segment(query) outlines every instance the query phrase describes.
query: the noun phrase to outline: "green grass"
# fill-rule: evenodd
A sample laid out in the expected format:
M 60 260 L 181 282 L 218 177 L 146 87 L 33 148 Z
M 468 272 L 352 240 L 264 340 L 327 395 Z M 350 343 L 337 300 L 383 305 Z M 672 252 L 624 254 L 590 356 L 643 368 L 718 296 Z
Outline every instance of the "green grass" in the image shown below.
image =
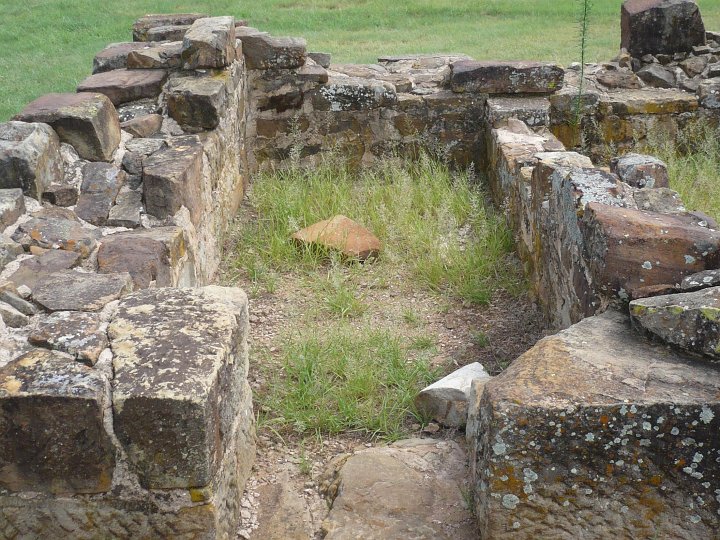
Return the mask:
M 131 39 L 130 26 L 135 19 L 147 13 L 201 11 L 213 15 L 233 15 L 274 34 L 306 37 L 310 50 L 321 50 L 333 53 L 336 62 L 372 62 L 381 54 L 432 52 L 462 52 L 480 59 L 543 59 L 568 63 L 578 58 L 576 15 L 577 0 L 420 0 L 397 2 L 378 0 L 260 0 L 253 2 L 222 0 L 126 0 L 122 2 L 99 2 L 95 0 L 2 0 L 2 22 L 0 32 L 0 121 L 9 118 L 31 100 L 45 93 L 55 91 L 73 91 L 78 82 L 90 73 L 94 54 L 109 43 Z M 609 60 L 619 49 L 619 13 L 621 0 L 594 0 L 587 53 L 588 61 Z M 715 0 L 698 0 L 708 28 L 720 30 L 720 3 Z
M 230 264 L 231 269 L 262 287 L 279 272 L 311 271 L 325 268 L 331 255 L 313 249 L 298 247 L 289 236 L 299 229 L 341 213 L 365 226 L 379 238 L 383 245 L 381 257 L 373 266 L 390 275 L 401 267 L 416 286 L 474 303 L 486 303 L 496 289 L 502 288 L 516 292 L 523 286 L 516 271 L 507 261 L 512 248 L 512 238 L 502 216 L 493 212 L 485 202 L 483 193 L 467 173 L 456 173 L 432 158 L 423 155 L 417 162 L 403 164 L 395 160 L 386 160 L 380 168 L 354 173 L 330 160 L 312 170 L 293 168 L 256 177 L 249 198 L 259 218 L 250 223 L 239 225 L 237 254 Z M 346 284 L 331 277 L 322 292 L 331 311 L 352 317 L 362 311 L 362 301 Z
M 422 421 L 413 403 L 417 391 L 434 380 L 438 375 L 430 366 L 428 355 L 416 354 L 410 356 L 410 345 L 388 330 L 367 327 L 360 330 L 344 322 L 289 338 L 284 346 L 283 371 L 272 370 L 269 391 L 256 396 L 262 409 L 273 412 L 260 417 L 260 425 L 283 431 L 290 430 L 303 435 L 310 433 L 334 435 L 343 432 L 354 432 L 367 436 L 395 440 L 407 434 L 405 425 L 408 415 Z

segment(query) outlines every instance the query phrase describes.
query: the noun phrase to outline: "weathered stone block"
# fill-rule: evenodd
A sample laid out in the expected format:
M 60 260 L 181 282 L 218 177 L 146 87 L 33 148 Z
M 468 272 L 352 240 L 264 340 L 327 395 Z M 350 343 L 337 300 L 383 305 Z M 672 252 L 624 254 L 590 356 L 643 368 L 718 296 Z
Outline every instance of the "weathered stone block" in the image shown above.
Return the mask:
M 84 258 L 88 257 L 96 246 L 97 231 L 86 229 L 77 221 L 60 217 L 34 217 L 18 226 L 11 237 L 28 250 L 33 246 L 45 249 L 61 249 L 75 252 Z
M 25 205 L 23 193 L 20 188 L 15 188 L 11 189 L 0 189 L 0 226 L 4 228 L 15 223 L 20 216 L 25 213 Z
M 158 69 L 139 69 L 133 70 L 117 69 L 92 75 L 81 82 L 77 88 L 77 92 L 91 92 L 104 94 L 116 105 L 146 98 L 155 98 L 160 95 L 164 83 L 167 77 L 167 71 Z
M 701 106 L 710 109 L 720 109 L 720 77 L 714 77 L 716 78 L 709 79 L 700 83 L 697 89 L 699 101 Z
M 148 47 L 148 43 L 138 42 L 126 42 L 122 43 L 116 43 L 110 44 L 101 51 L 94 57 L 93 66 L 93 74 L 119 69 L 127 67 L 127 58 L 130 52 Z
M 0 234 L 0 269 L 4 268 L 8 264 L 16 259 L 18 255 L 24 254 L 24 250 L 22 246 L 14 241 L 9 237 L 3 234 Z
M 700 11 L 696 3 L 691 0 L 626 0 L 621 7 L 621 47 L 627 50 L 634 58 L 649 54 L 672 54 L 678 52 L 690 52 L 693 46 L 705 44 L 705 30 Z
M 116 199 L 115 204 L 110 210 L 107 221 L 108 226 L 134 228 L 141 226 L 141 214 L 143 210 L 142 199 L 142 192 L 127 190 L 119 193 Z
M 114 355 L 113 407 L 115 411 L 115 429 L 142 484 L 150 489 L 189 488 L 209 485 L 229 442 L 230 431 L 248 391 L 244 383 L 247 367 L 247 298 L 241 290 L 211 287 L 200 289 L 148 289 L 131 295 L 122 300 L 108 330 Z
M 172 25 L 155 27 L 148 30 L 146 36 L 148 41 L 154 42 L 161 41 L 178 41 L 182 42 L 185 34 L 191 25 Z
M 235 58 L 235 26 L 233 17 L 211 17 L 196 20 L 185 34 L 182 47 L 182 61 L 185 69 L 211 68 L 222 68 L 231 64 Z
M 104 375 L 75 361 L 70 357 L 52 351 L 36 350 L 14 360 L 0 370 L 0 482 L 0 486 L 9 491 L 26 491 L 62 494 L 107 492 L 110 488 L 115 464 L 114 449 L 103 424 L 108 404 L 109 384 Z
M 639 78 L 648 85 L 657 88 L 674 88 L 676 85 L 676 79 L 674 73 L 659 64 L 649 64 L 640 69 L 637 74 Z
M 149 30 L 160 27 L 184 25 L 191 25 L 198 19 L 207 17 L 207 15 L 196 13 L 177 13 L 173 14 L 155 14 L 147 15 L 135 21 L 133 28 L 133 41 L 153 41 L 147 38 Z
M 608 533 L 634 538 L 713 538 L 720 524 L 715 492 L 720 474 L 720 371 L 717 366 L 697 363 L 662 346 L 651 344 L 632 331 L 626 316 L 610 312 L 585 320 L 556 335 L 544 339 L 486 384 L 473 433 L 468 433 L 471 445 L 471 465 L 480 538 L 523 540 L 542 538 L 573 539 L 584 536 L 603 537 Z
M 164 148 L 143 159 L 143 196 L 145 207 L 147 213 L 161 219 L 172 216 L 184 205 L 189 211 L 195 225 L 200 218 L 201 208 L 201 202 L 200 198 L 203 148 L 197 139 L 192 137 L 187 137 L 185 143 L 178 143 L 171 147 Z
M 148 114 L 146 115 L 138 116 L 120 124 L 121 129 L 129 133 L 137 138 L 146 138 L 156 134 L 159 132 L 162 126 L 163 119 L 162 115 L 156 114 Z
M 39 200 L 45 189 L 52 183 L 62 181 L 64 175 L 62 158 L 60 154 L 60 142 L 55 132 L 47 124 L 12 121 L 0 124 L 0 188 L 21 188 L 24 193 Z
M 549 121 L 549 112 L 550 104 L 548 99 L 544 97 L 490 97 L 486 103 L 486 116 L 490 126 L 496 128 L 500 127 L 503 122 L 510 118 L 516 118 L 520 120 L 530 127 L 535 127 L 548 125 Z
M 40 255 L 36 255 L 26 259 L 21 262 L 19 268 L 8 279 L 17 287 L 25 286 L 32 290 L 36 287 L 37 283 L 48 274 L 75 267 L 81 261 L 81 257 L 79 253 L 62 250 L 52 249 Z
M 669 185 L 669 178 L 666 164 L 659 159 L 651 156 L 636 154 L 633 153 L 611 159 L 610 163 L 611 171 L 617 174 L 622 181 L 634 187 L 641 188 L 667 188 Z
M 101 322 L 98 314 L 81 312 L 59 311 L 42 318 L 35 323 L 28 336 L 29 343 L 33 345 L 63 352 L 69 354 L 79 361 L 91 366 L 95 365 L 102 351 L 108 347 L 106 332 L 100 328 Z
M 307 56 L 306 51 L 306 41 L 301 38 L 279 37 L 272 37 L 264 33 L 258 32 L 253 29 L 246 28 L 238 32 L 238 37 L 242 42 L 242 50 L 248 69 L 291 69 L 298 68 L 304 65 Z
M 78 217 L 92 224 L 100 226 L 106 224 L 110 209 L 114 203 L 120 188 L 126 183 L 128 173 L 110 164 L 104 163 L 87 163 L 83 169 L 83 181 L 80 188 L 80 194 L 75 211 Z
M 142 175 L 142 160 L 146 157 L 163 148 L 167 147 L 167 143 L 161 139 L 139 138 L 130 140 L 126 145 L 126 152 L 123 158 L 122 166 L 130 175 Z
M 550 63 L 528 62 L 458 61 L 451 65 L 452 72 L 450 82 L 453 92 L 472 92 L 492 94 L 542 93 L 552 93 L 560 89 L 563 84 L 564 71 L 559 65 Z
M 636 89 L 634 90 L 620 90 L 604 94 L 599 97 L 598 112 L 599 116 L 616 116 L 622 118 L 634 115 L 657 115 L 676 114 L 696 111 L 698 107 L 698 101 L 697 97 L 680 90 L 670 89 Z
M 132 51 L 128 54 L 127 61 L 127 67 L 130 69 L 170 69 L 180 67 L 181 62 L 182 41 L 175 41 L 167 43 L 162 43 L 149 47 Z
M 680 283 L 685 276 L 710 268 L 716 268 L 720 262 L 720 232 L 699 225 L 700 219 L 690 214 L 667 215 L 626 208 L 619 208 L 593 202 L 587 205 L 581 224 L 585 245 L 585 255 L 596 287 L 621 297 L 632 294 L 635 289 L 655 285 Z
M 42 198 L 43 201 L 55 206 L 64 207 L 74 206 L 77 202 L 78 196 L 78 190 L 76 186 L 65 184 L 50 184 L 43 193 Z
M 168 113 L 181 127 L 187 131 L 207 130 L 215 128 L 219 123 L 227 107 L 229 79 L 231 74 L 224 72 L 218 75 L 181 76 L 172 79 L 168 84 L 167 95 Z
M 397 100 L 397 96 L 394 86 L 389 83 L 370 79 L 362 79 L 350 77 L 331 77 L 327 84 L 320 87 L 312 93 L 313 104 L 316 109 L 322 111 L 350 111 L 369 110 L 393 105 Z
M 48 311 L 85 311 L 92 312 L 99 311 L 109 303 L 127 294 L 132 291 L 133 285 L 130 275 L 126 273 L 110 274 L 109 275 L 77 272 L 68 270 L 42 275 L 33 289 L 33 301 Z

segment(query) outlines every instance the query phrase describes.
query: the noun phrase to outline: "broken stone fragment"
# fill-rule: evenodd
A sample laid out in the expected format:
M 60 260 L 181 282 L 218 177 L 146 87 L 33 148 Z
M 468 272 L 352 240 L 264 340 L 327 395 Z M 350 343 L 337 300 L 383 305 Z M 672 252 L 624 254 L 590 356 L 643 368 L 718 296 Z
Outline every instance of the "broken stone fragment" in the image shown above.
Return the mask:
M 486 382 L 490 377 L 481 364 L 474 362 L 461 368 L 423 389 L 415 399 L 416 406 L 424 415 L 437 421 L 441 424 L 448 427 L 464 427 L 467 419 L 469 393 L 474 380 L 481 380 Z
M 665 214 L 686 214 L 687 211 L 678 193 L 668 188 L 644 188 L 633 192 L 633 197 L 638 209 Z
M 193 137 L 185 137 L 182 142 L 178 142 L 171 147 L 166 147 L 143 159 L 142 175 L 143 179 L 143 196 L 146 212 L 160 219 L 172 216 L 184 206 L 188 209 L 194 224 L 199 223 L 201 208 L 201 202 L 200 198 L 203 148 L 198 139 Z
M 199 289 L 148 289 L 134 293 L 122 299 L 108 329 L 114 356 L 113 407 L 116 433 L 128 456 L 133 471 L 137 473 L 143 486 L 151 489 L 194 488 L 210 485 L 226 448 L 234 443 L 231 439 L 231 430 L 250 390 L 244 382 L 247 371 L 247 296 L 238 289 L 211 287 Z
M 105 225 L 107 221 L 109 212 L 115 200 L 120 189 L 125 183 L 127 179 L 127 173 L 111 164 L 103 163 L 87 163 L 83 169 L 83 181 L 80 188 L 80 194 L 75 211 L 81 219 L 98 226 Z
M 613 89 L 632 89 L 641 88 L 643 85 L 641 81 L 633 71 L 627 68 L 620 69 L 602 69 L 596 73 L 596 80 L 605 87 Z
M 646 54 L 671 54 L 691 51 L 693 46 L 705 44 L 705 29 L 698 5 L 693 0 L 627 0 L 621 6 L 621 47 L 634 57 L 640 57 Z
M 700 82 L 697 90 L 699 101 L 701 106 L 710 109 L 720 109 L 720 76 Z
M 69 269 L 77 266 L 81 260 L 80 254 L 74 252 L 52 249 L 40 255 L 36 255 L 20 262 L 19 268 L 8 278 L 19 290 L 24 287 L 32 291 L 40 280 L 44 278 L 47 274 Z
M 663 341 L 688 351 L 702 354 L 716 359 L 720 357 L 720 287 L 712 287 L 692 292 L 688 292 L 635 300 L 630 303 L 630 313 L 635 326 L 658 337 Z
M 40 306 L 50 312 L 59 311 L 85 311 L 92 312 L 101 310 L 109 303 L 131 292 L 133 288 L 131 276 L 127 273 L 109 274 L 97 274 L 72 271 L 68 270 L 44 275 L 40 277 L 33 291 L 33 301 Z
M 94 74 L 82 81 L 77 88 L 77 92 L 89 92 L 105 94 L 115 106 L 125 103 L 145 98 L 155 98 L 160 95 L 164 83 L 167 77 L 167 71 L 158 69 L 140 69 L 134 70 L 120 69 Z
M 77 203 L 78 195 L 78 190 L 75 186 L 67 184 L 52 184 L 47 187 L 42 196 L 43 201 L 59 207 L 68 207 L 73 206 Z
M 300 244 L 308 246 L 313 245 L 337 251 L 348 257 L 363 261 L 369 258 L 378 256 L 381 248 L 380 240 L 369 231 L 354 221 L 342 215 L 337 215 L 330 219 L 318 222 L 293 234 L 292 238 Z
M 83 258 L 87 258 L 96 246 L 97 231 L 84 228 L 80 223 L 74 220 L 56 217 L 45 218 L 41 217 L 34 217 L 18 226 L 11 238 L 22 245 L 27 251 L 32 246 L 48 249 L 59 249 L 78 252 Z
M 123 157 L 123 167 L 130 175 L 142 175 L 142 159 L 167 146 L 167 143 L 161 139 L 137 138 L 129 141 L 126 145 L 126 151 Z
M 57 133 L 61 141 L 73 146 L 81 158 L 92 161 L 110 161 L 120 142 L 120 129 L 117 111 L 109 99 L 101 93 L 51 93 L 43 96 L 28 104 L 22 112 L 15 117 L 18 120 L 29 122 L 41 122 L 50 125 Z
M 20 255 L 24 254 L 25 251 L 21 245 L 14 241 L 8 236 L 4 234 L 0 234 L 0 269 L 4 268 L 8 264 L 16 259 Z
M 676 84 L 675 76 L 674 73 L 659 64 L 649 64 L 640 69 L 637 74 L 639 78 L 645 82 L 649 86 L 659 88 L 674 88 Z
M 34 305 L 26 301 L 11 290 L 0 290 L 0 301 L 4 302 L 17 310 L 24 315 L 29 316 L 35 315 L 38 312 Z
M 107 221 L 107 225 L 117 227 L 135 228 L 140 226 L 141 222 L 141 214 L 143 210 L 142 199 L 142 193 L 138 191 L 127 190 L 119 193 L 116 199 L 115 204 L 110 210 Z
M 226 72 L 219 74 L 205 74 L 175 77 L 169 82 L 167 90 L 167 103 L 169 115 L 186 131 L 208 130 L 213 129 L 218 125 L 226 110 L 230 74 Z
M 124 42 L 122 43 L 114 43 L 110 44 L 101 51 L 94 57 L 93 66 L 93 74 L 119 69 L 127 67 L 127 58 L 130 52 L 141 49 L 146 48 L 149 44 L 140 42 Z
M 115 464 L 115 452 L 104 426 L 104 416 L 108 407 L 109 383 L 104 375 L 58 352 L 37 349 L 21 356 L 0 369 L 0 486 L 12 492 L 42 492 L 67 495 L 75 493 L 101 493 L 110 490 Z
M 189 30 L 185 33 L 182 44 L 182 59 L 184 69 L 190 69 L 223 68 L 231 64 L 235 59 L 235 26 L 233 17 L 211 17 L 195 20 Z
M 291 69 L 298 68 L 305 64 L 306 55 L 306 41 L 301 38 L 279 37 L 272 37 L 266 34 L 248 29 L 238 33 L 238 37 L 242 42 L 242 49 L 248 69 Z
M 168 41 L 177 41 L 182 42 L 185 34 L 190 27 L 189 23 L 188 25 L 174 25 L 154 27 L 148 30 L 146 35 L 149 42 Z
M 52 183 L 61 182 L 64 176 L 62 157 L 60 153 L 60 142 L 56 133 L 47 124 L 11 121 L 4 123 L 0 123 L 0 189 L 19 188 L 27 195 L 39 200 L 45 189 Z
M 137 138 L 144 138 L 152 136 L 159 132 L 162 126 L 163 118 L 160 114 L 148 114 L 146 115 L 138 116 L 120 124 L 121 129 L 129 133 Z
M 322 67 L 327 69 L 330 65 L 331 61 L 331 53 L 317 52 L 308 52 L 307 57 L 311 59 L 318 65 Z
M 117 106 L 117 110 L 121 124 L 136 118 L 148 115 L 161 113 L 162 111 L 161 107 L 159 106 L 157 98 L 145 98 L 136 100 Z
M 634 187 L 641 188 L 667 188 L 669 185 L 669 179 L 667 167 L 665 163 L 659 159 L 652 156 L 630 153 L 619 157 L 613 158 L 610 163 L 611 171 L 617 174 L 622 181 Z
M 94 366 L 103 350 L 109 346 L 105 331 L 101 329 L 101 322 L 98 314 L 68 311 L 60 311 L 43 317 L 35 323 L 28 336 L 28 341 L 33 345 L 67 353 L 76 359 L 90 366 Z
M 0 318 L 6 326 L 13 328 L 20 328 L 26 326 L 29 321 L 29 317 L 22 313 L 9 304 L 8 304 L 0 300 Z
M 326 540 L 349 540 L 353 538 L 374 538 L 393 539 L 424 538 L 442 540 L 472 540 L 478 538 L 475 520 L 463 499 L 467 474 L 465 452 L 455 441 L 440 441 L 432 439 L 410 439 L 398 441 L 386 447 L 368 449 L 334 459 L 320 479 L 321 489 L 332 506 L 321 526 Z
M 480 419 L 468 433 L 472 481 L 479 529 L 483 537 L 498 540 L 553 538 L 579 538 L 598 526 L 602 531 L 620 531 L 629 538 L 651 538 L 657 529 L 654 523 L 638 518 L 654 507 L 662 515 L 664 536 L 681 539 L 712 538 L 717 530 L 718 518 L 715 505 L 688 507 L 675 501 L 687 500 L 688 494 L 711 501 L 717 488 L 712 480 L 720 473 L 717 436 L 720 425 L 720 380 L 717 367 L 676 352 L 661 344 L 653 344 L 632 330 L 626 315 L 610 312 L 587 319 L 553 336 L 545 338 L 486 384 L 475 417 Z M 558 536 L 559 519 L 564 524 Z
M 543 93 L 552 93 L 560 89 L 563 85 L 564 71 L 559 65 L 551 63 L 529 62 L 502 62 L 461 60 L 450 65 L 452 72 L 450 82 L 453 92 L 471 92 L 493 94 Z
M 20 216 L 25 213 L 25 203 L 22 189 L 18 188 L 0 189 L 0 227 L 5 228 L 15 223 Z
M 720 270 L 708 270 L 685 277 L 680 285 L 680 289 L 687 292 L 720 285 Z
M 182 41 L 174 41 L 166 43 L 162 43 L 149 47 L 132 51 L 128 54 L 127 61 L 127 67 L 130 69 L 166 69 L 179 68 L 182 62 L 181 57 L 182 46 Z
M 132 28 L 133 34 L 133 40 L 137 42 L 151 41 L 147 35 L 149 30 L 154 28 L 170 26 L 189 26 L 198 19 L 206 17 L 208 15 L 197 13 L 177 13 L 173 14 L 153 14 L 142 17 L 135 21 Z

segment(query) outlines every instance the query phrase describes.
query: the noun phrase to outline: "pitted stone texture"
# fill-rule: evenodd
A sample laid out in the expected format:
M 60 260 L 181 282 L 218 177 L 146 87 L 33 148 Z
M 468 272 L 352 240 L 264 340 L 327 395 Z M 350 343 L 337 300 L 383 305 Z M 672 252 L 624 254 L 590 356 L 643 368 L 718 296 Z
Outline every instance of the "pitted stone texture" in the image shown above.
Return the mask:
M 540 93 L 546 94 L 555 92 L 561 88 L 563 84 L 564 70 L 556 64 L 549 63 L 529 62 L 458 61 L 452 64 L 451 87 L 454 92 L 472 92 L 494 94 Z
M 530 127 L 545 126 L 549 124 L 549 112 L 550 104 L 548 99 L 544 97 L 492 97 L 487 100 L 486 109 L 486 113 L 487 119 L 491 127 L 498 128 L 506 121 L 510 118 L 516 118 L 520 120 Z
M 701 82 L 698 88 L 698 95 L 701 106 L 710 109 L 720 109 L 720 77 L 717 77 Z
M 381 248 L 380 240 L 364 227 L 343 215 L 338 215 L 330 219 L 318 222 L 292 234 L 292 239 L 301 244 L 318 246 L 326 249 L 335 250 L 348 257 L 360 260 L 365 260 L 379 255 Z
M 106 412 L 109 383 L 104 375 L 75 361 L 70 357 L 52 351 L 34 350 L 14 360 L 0 370 L 0 486 L 9 491 L 29 491 L 62 494 L 85 493 L 101 493 L 110 489 L 115 463 L 114 449 L 103 425 L 103 419 Z
M 56 132 L 62 141 L 73 146 L 81 158 L 92 161 L 110 161 L 120 142 L 120 129 L 117 112 L 111 101 L 104 94 L 82 93 L 51 93 L 38 98 L 26 106 L 16 119 L 27 122 L 41 122 L 50 125 Z
M 429 439 L 411 439 L 396 442 L 387 447 L 369 449 L 335 459 L 321 479 L 321 487 L 332 503 L 330 513 L 321 526 L 327 540 L 350 540 L 360 538 L 371 540 L 431 539 L 446 540 L 469 540 L 477 538 L 476 524 L 462 497 L 467 476 L 465 452 L 456 442 Z
M 195 20 L 183 38 L 182 51 L 182 61 L 184 69 L 223 68 L 231 64 L 235 59 L 235 23 L 233 17 L 211 17 Z
M 358 111 L 375 109 L 390 106 L 397 101 L 396 89 L 392 84 L 372 79 L 363 79 L 351 77 L 330 77 L 328 83 L 313 91 L 313 103 L 316 109 L 322 111 Z
M 148 47 L 148 43 L 136 42 L 124 42 L 120 43 L 114 43 L 110 44 L 101 51 L 94 57 L 93 66 L 93 74 L 119 69 L 127 67 L 127 58 L 130 52 Z
M 164 83 L 167 77 L 167 71 L 159 69 L 138 69 L 134 70 L 118 69 L 92 75 L 81 82 L 77 88 L 78 92 L 91 92 L 105 94 L 115 106 L 125 103 L 146 98 L 155 98 L 160 95 Z
M 33 301 L 48 311 L 82 311 L 93 312 L 102 310 L 107 304 L 131 292 L 133 285 L 130 275 L 126 273 L 105 275 L 70 271 L 62 271 L 41 276 L 33 291 Z
M 238 39 L 242 41 L 242 51 L 245 58 L 246 64 L 249 69 L 293 69 L 303 66 L 307 57 L 306 50 L 306 42 L 303 38 L 273 37 L 251 28 L 238 29 Z
M 81 257 L 79 253 L 62 250 L 52 249 L 40 255 L 36 255 L 26 259 L 21 262 L 19 268 L 7 279 L 18 287 L 24 286 L 32 290 L 36 287 L 37 283 L 47 275 L 58 271 L 67 270 L 76 266 L 81 261 Z
M 173 41 L 168 43 L 162 43 L 149 47 L 132 51 L 128 55 L 126 64 L 129 69 L 168 69 L 179 68 L 182 62 L 181 57 L 182 45 L 182 41 Z
M 28 336 L 28 341 L 33 345 L 63 352 L 69 354 L 79 361 L 90 366 L 95 365 L 101 353 L 109 345 L 105 331 L 101 329 L 101 322 L 98 314 L 81 312 L 61 311 L 42 318 L 35 323 Z
M 21 188 L 24 193 L 39 200 L 45 189 L 52 183 L 61 182 L 64 175 L 62 158 L 60 152 L 60 142 L 56 133 L 47 124 L 12 121 L 0 124 L 0 189 L 15 188 Z
M 720 358 L 720 288 L 712 287 L 693 292 L 689 292 L 639 299 L 630 303 L 630 314 L 636 326 L 658 337 L 663 341 L 688 351 L 702 354 L 715 359 Z
M 98 226 L 105 225 L 108 219 L 108 215 L 120 189 L 127 180 L 127 173 L 111 164 L 101 163 L 87 163 L 83 169 L 83 181 L 80 188 L 80 194 L 75 211 L 81 219 Z
M 622 181 L 634 187 L 641 188 L 667 188 L 669 185 L 669 179 L 667 167 L 665 163 L 659 159 L 652 156 L 631 153 L 618 157 L 612 159 L 610 163 L 611 171 L 617 174 Z
M 11 238 L 22 245 L 27 250 L 34 246 L 45 249 L 59 249 L 76 252 L 84 258 L 88 257 L 96 247 L 98 232 L 84 228 L 80 223 L 74 220 L 61 217 L 34 217 L 18 226 Z
M 187 25 L 193 24 L 196 20 L 208 16 L 200 13 L 177 13 L 175 14 L 155 14 L 147 15 L 135 21 L 133 25 L 133 40 L 137 42 L 151 41 L 147 35 L 149 30 L 154 28 L 170 26 Z
M 445 426 L 454 427 L 464 427 L 467 420 L 468 407 L 471 385 L 477 380 L 488 381 L 490 377 L 481 364 L 474 362 L 459 369 L 423 389 L 414 400 L 418 409 L 428 416 Z
M 705 44 L 705 30 L 700 11 L 696 3 L 691 0 L 626 0 L 621 7 L 621 47 L 627 50 L 634 58 L 649 54 L 673 54 L 679 52 L 690 52 L 693 46 Z
M 163 287 L 176 286 L 177 267 L 181 262 L 186 250 L 183 231 L 180 227 L 167 227 L 129 233 L 121 233 L 105 237 L 102 242 L 98 251 L 98 272 L 107 274 L 128 272 L 132 278 L 135 289 L 144 289 L 152 286 Z M 167 232 L 163 240 L 160 235 L 163 231 Z
M 144 202 L 147 213 L 161 219 L 172 216 L 184 206 L 188 209 L 194 224 L 199 223 L 201 208 L 201 192 L 203 153 L 203 148 L 199 141 L 196 137 L 185 137 L 182 141 L 178 141 L 171 147 L 164 148 L 143 159 L 142 164 Z
M 209 485 L 230 442 L 231 429 L 250 390 L 244 382 L 247 371 L 247 298 L 241 290 L 215 287 L 200 289 L 149 289 L 135 293 L 122 300 L 108 330 L 114 355 L 113 407 L 115 412 L 115 430 L 143 486 L 153 489 L 190 488 Z
M 185 131 L 209 130 L 217 127 L 227 107 L 228 97 L 228 91 L 230 87 L 230 74 L 226 72 L 211 75 L 203 74 L 176 77 L 169 82 L 167 92 L 168 113 Z
M 587 207 L 581 224 L 586 248 L 585 255 L 596 287 L 622 298 L 633 295 L 635 289 L 648 286 L 680 283 L 685 276 L 718 266 L 720 262 L 720 232 L 699 225 L 701 220 L 690 214 L 669 215 L 626 208 L 618 208 L 591 202 Z
M 15 223 L 20 216 L 25 213 L 25 204 L 22 189 L 17 188 L 11 189 L 0 189 L 0 226 L 4 228 Z
M 468 433 L 471 446 L 471 467 L 480 537 L 502 540 L 601 538 L 613 535 L 630 538 L 668 538 L 688 540 L 716 537 L 720 522 L 716 489 L 720 480 L 720 369 L 708 363 L 702 364 L 675 353 L 664 346 L 651 344 L 631 330 L 627 316 L 609 312 L 587 319 L 554 336 L 544 339 L 486 384 L 472 432 Z

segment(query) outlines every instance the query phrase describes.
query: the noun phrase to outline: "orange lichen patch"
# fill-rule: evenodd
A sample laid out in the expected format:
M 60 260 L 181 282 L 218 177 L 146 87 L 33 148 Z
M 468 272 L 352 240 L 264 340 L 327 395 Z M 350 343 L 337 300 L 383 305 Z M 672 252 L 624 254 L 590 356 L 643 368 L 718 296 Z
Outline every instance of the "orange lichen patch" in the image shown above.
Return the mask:
M 600 417 L 600 421 L 601 425 L 605 428 L 607 428 L 609 422 L 609 418 L 608 415 L 601 415 Z
M 499 466 L 493 470 L 493 477 L 490 483 L 492 492 L 508 492 L 517 495 L 522 498 L 527 497 L 523 490 L 523 482 L 515 476 L 515 467 L 507 465 L 509 466 Z M 506 481 L 502 479 L 506 477 Z
M 661 475 L 654 475 L 649 479 L 649 483 L 654 486 L 659 486 L 662 484 L 662 480 L 663 480 Z

